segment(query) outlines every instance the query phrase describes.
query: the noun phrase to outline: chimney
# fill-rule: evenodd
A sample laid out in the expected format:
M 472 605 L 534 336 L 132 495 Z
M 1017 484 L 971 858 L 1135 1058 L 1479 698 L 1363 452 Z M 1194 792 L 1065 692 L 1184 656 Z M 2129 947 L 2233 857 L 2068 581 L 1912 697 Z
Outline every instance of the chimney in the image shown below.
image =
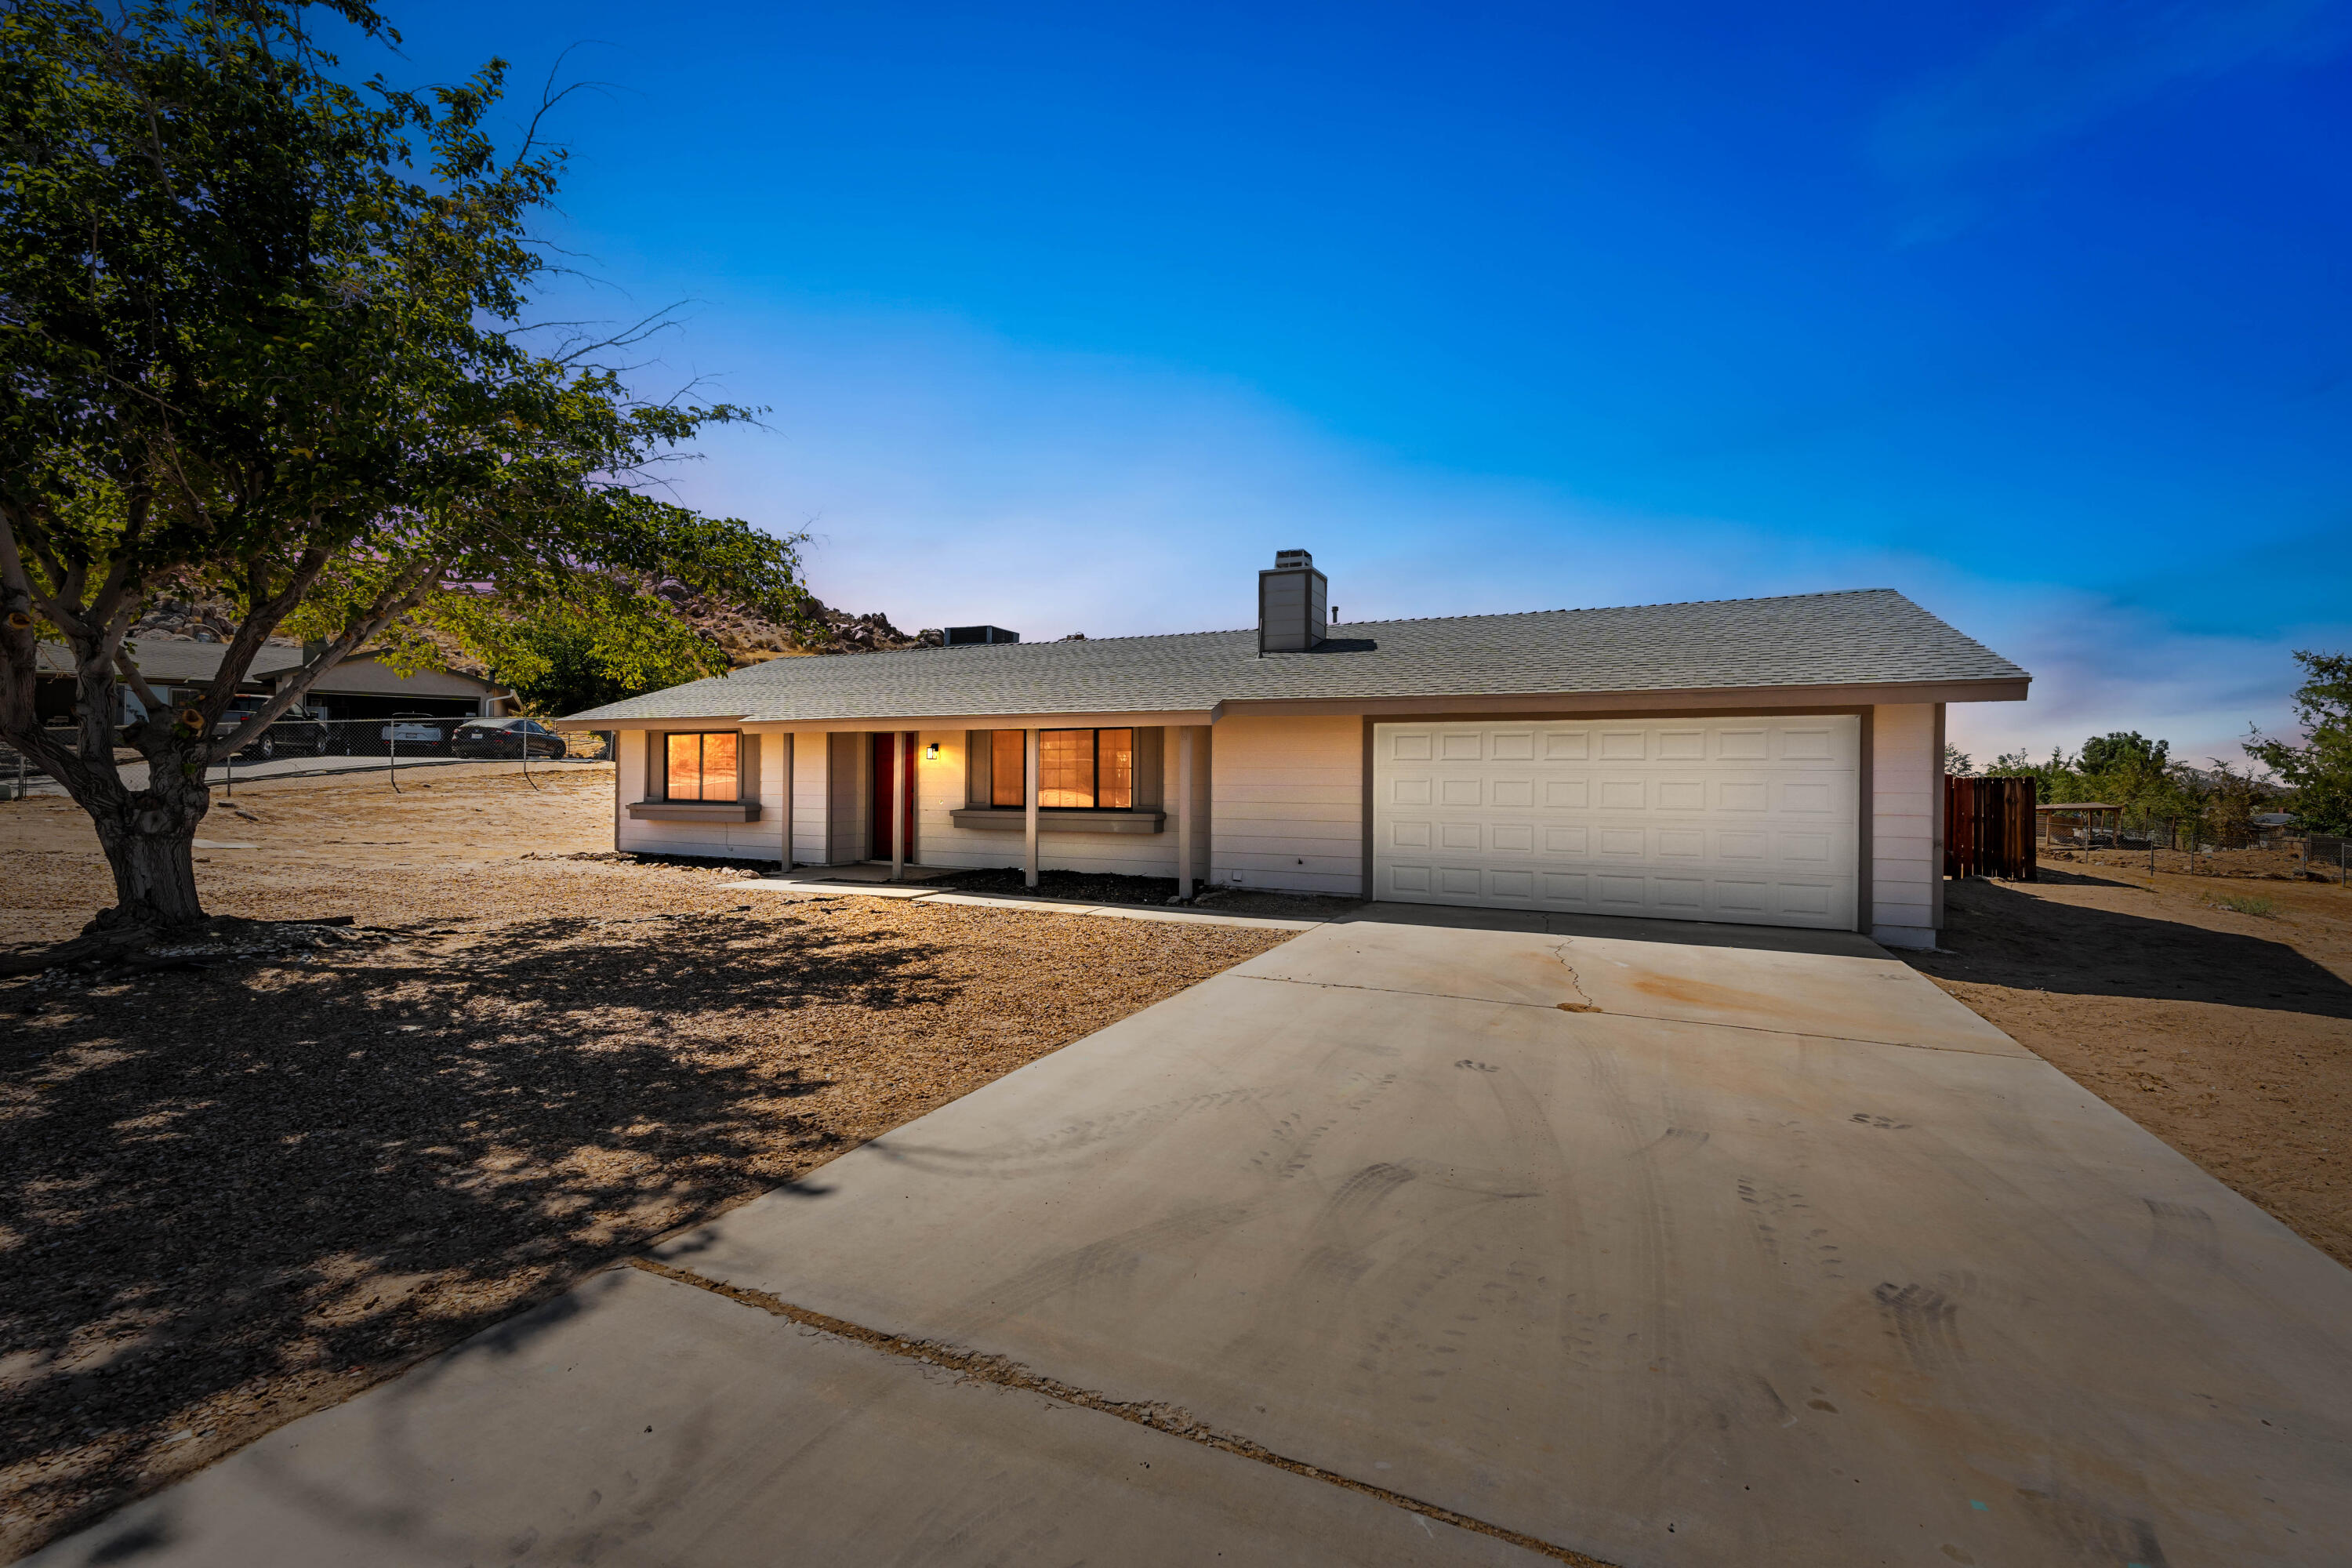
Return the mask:
M 1323 642 L 1328 619 L 1327 577 L 1314 567 L 1308 552 L 1302 550 L 1277 551 L 1274 568 L 1259 573 L 1259 652 L 1305 651 Z

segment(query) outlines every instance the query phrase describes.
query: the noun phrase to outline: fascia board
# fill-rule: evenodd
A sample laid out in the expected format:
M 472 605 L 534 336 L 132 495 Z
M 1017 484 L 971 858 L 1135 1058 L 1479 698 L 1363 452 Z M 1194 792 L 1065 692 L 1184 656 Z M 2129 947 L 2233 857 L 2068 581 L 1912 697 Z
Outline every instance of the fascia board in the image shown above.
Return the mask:
M 2025 700 L 2028 695 L 2030 679 L 1965 682 L 1848 684 L 1801 687 L 1663 689 L 1599 692 L 1549 692 L 1451 697 L 1232 700 L 1219 706 L 1223 713 L 1315 715 L 1465 714 L 1555 711 L 1563 714 L 1637 710 L 1848 708 L 1862 705 Z

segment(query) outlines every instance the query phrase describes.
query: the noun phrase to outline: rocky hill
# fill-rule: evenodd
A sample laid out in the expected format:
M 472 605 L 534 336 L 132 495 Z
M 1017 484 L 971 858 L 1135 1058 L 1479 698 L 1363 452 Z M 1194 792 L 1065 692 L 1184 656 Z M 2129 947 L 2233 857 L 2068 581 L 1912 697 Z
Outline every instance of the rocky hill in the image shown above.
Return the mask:
M 781 657 L 862 653 L 941 645 L 943 635 L 938 628 L 904 633 L 879 611 L 855 616 L 812 599 L 811 626 L 797 630 L 781 626 L 739 605 L 690 592 L 675 581 L 659 584 L 654 591 L 669 602 L 680 618 L 717 647 L 734 668 Z M 226 641 L 234 634 L 237 616 L 226 601 L 199 595 L 157 598 L 131 631 L 132 639 L 152 641 Z M 487 672 L 444 638 L 435 637 L 450 669 L 479 676 Z M 272 638 L 279 646 L 298 646 L 297 639 Z

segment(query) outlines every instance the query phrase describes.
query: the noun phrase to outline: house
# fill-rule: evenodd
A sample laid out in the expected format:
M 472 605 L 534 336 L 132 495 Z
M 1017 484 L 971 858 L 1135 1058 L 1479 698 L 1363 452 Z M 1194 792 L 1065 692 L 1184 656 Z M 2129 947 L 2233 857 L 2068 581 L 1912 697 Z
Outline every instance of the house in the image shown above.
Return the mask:
M 506 697 L 489 681 L 453 671 L 424 669 L 404 676 L 362 649 L 331 668 L 314 684 L 303 701 L 315 716 L 330 719 L 373 719 L 400 716 L 495 716 L 504 710 Z M 228 645 L 223 642 L 149 636 L 131 641 L 134 664 L 152 689 L 177 704 L 192 703 L 216 676 Z M 44 723 L 70 720 L 78 699 L 74 654 L 67 645 L 46 642 L 37 645 L 36 708 Z M 299 670 L 307 658 L 306 648 L 272 642 L 257 650 L 237 691 L 240 698 L 265 699 Z M 142 716 L 143 707 L 126 683 L 122 688 L 125 723 Z
M 621 849 L 831 865 L 879 860 L 948 868 L 1071 868 L 1351 898 L 1865 931 L 1894 946 L 1931 946 L 1941 920 L 1941 765 L 1947 703 L 2025 699 L 2029 674 L 1889 589 L 1622 608 L 1328 625 L 1327 581 L 1304 552 L 1284 552 L 1260 579 L 1255 629 L 1045 643 L 995 641 L 867 655 L 781 659 L 599 708 L 569 721 L 619 731 L 614 843 Z

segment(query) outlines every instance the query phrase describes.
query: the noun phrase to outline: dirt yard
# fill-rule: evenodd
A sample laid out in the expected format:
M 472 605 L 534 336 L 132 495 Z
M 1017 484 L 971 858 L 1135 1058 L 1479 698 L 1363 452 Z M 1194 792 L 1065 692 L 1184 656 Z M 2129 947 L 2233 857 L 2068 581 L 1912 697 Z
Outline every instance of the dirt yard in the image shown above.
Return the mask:
M 2336 886 L 2145 872 L 2143 868 L 2042 865 L 2038 882 L 1949 882 L 1945 952 L 1910 960 L 1945 989 L 2338 1260 L 2352 1266 L 2352 894 Z M 2265 913 L 2244 913 L 2218 904 L 2234 899 Z
M 742 872 L 558 858 L 610 846 L 610 770 L 583 765 L 530 788 L 511 773 L 449 768 L 396 797 L 377 780 L 244 785 L 207 820 L 198 879 L 211 910 L 258 918 L 358 916 L 361 940 L 327 952 L 95 984 L 76 977 L 0 983 L 0 1560 L 463 1338 L 662 1233 L 796 1179 L 845 1150 L 1270 946 L 1280 932 L 746 892 Z M 104 865 L 69 803 L 37 799 L 0 807 L 0 862 L 9 869 L 3 941 L 67 937 L 109 898 Z

